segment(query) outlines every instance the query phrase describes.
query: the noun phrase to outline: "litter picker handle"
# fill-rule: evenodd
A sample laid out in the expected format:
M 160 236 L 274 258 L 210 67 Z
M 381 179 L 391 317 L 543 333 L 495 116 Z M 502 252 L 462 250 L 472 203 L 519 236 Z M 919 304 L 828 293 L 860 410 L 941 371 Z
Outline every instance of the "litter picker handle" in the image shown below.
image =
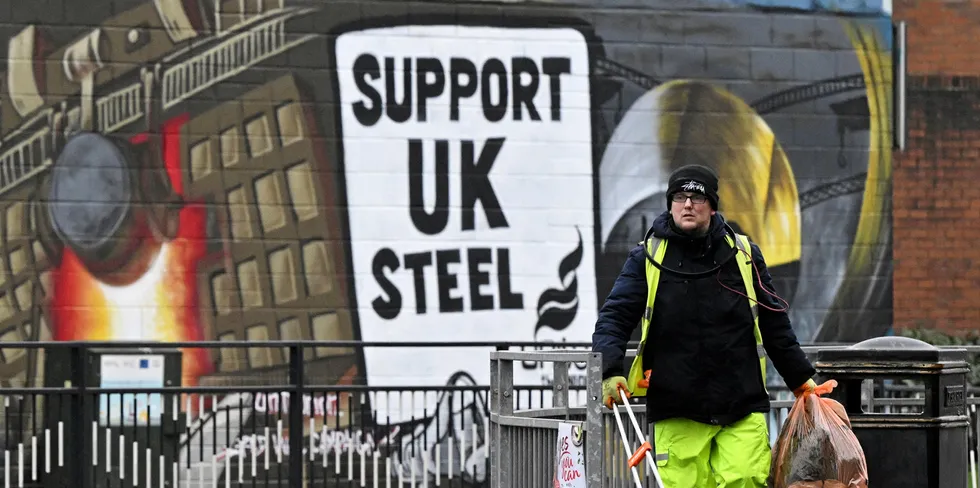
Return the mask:
M 647 453 L 653 448 L 648 441 L 642 443 L 639 447 L 631 456 L 628 461 L 628 464 L 632 467 L 639 465 L 642 461 Z

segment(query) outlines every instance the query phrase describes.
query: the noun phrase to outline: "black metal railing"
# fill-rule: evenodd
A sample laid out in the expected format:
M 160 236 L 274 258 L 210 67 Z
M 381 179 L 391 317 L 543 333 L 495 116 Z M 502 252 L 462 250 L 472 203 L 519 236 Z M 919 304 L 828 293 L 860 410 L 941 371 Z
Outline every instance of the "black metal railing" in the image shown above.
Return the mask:
M 369 384 L 360 368 L 360 352 L 367 348 L 430 348 L 433 355 L 451 348 L 470 348 L 478 355 L 494 349 L 588 347 L 588 344 L 492 343 L 367 343 L 352 341 L 307 341 L 223 342 L 174 343 L 110 342 L 49 342 L 1 343 L 0 349 L 26 351 L 39 362 L 23 374 L 7 378 L 2 392 L 2 480 L 3 486 L 145 487 L 208 486 L 376 486 L 426 486 L 485 486 L 488 468 L 488 381 L 461 370 L 447 378 L 420 378 L 419 384 Z M 549 407 L 551 388 L 546 384 L 521 386 L 514 402 L 517 408 Z M 229 357 L 240 358 L 276 350 L 288 359 L 277 366 L 219 368 Z M 325 358 L 311 352 L 320 347 L 352 355 Z M 189 377 L 188 369 L 212 372 Z M 572 395 L 584 403 L 584 391 Z M 200 359 L 206 357 L 207 367 L 200 367 Z
M 414 385 L 404 380 L 369 384 L 362 368 L 363 351 L 368 348 L 421 348 L 432 354 L 446 353 L 450 348 L 469 348 L 477 355 L 496 349 L 588 348 L 590 344 L 512 343 L 365 343 L 353 341 L 136 343 L 132 342 L 41 342 L 0 344 L 0 349 L 33 351 L 38 366 L 6 379 L 1 391 L 0 483 L 5 487 L 36 486 L 108 487 L 339 486 L 487 486 L 488 460 L 489 379 L 472 372 L 458 372 L 447 378 L 421 378 Z M 219 366 L 228 350 L 260 351 L 283 351 L 284 365 L 261 368 L 238 367 L 224 372 Z M 518 386 L 513 399 L 516 409 L 552 407 L 552 389 L 544 377 L 539 384 Z M 875 394 L 883 408 L 911 408 L 920 393 L 915 385 L 889 385 Z M 568 406 L 582 406 L 586 400 L 584 388 L 572 383 Z M 354 357 L 318 357 L 310 351 L 325 347 Z M 773 387 L 776 424 L 784 394 Z M 188 369 L 213 372 L 189 377 Z M 206 369 L 193 362 L 203 358 L 208 362 Z

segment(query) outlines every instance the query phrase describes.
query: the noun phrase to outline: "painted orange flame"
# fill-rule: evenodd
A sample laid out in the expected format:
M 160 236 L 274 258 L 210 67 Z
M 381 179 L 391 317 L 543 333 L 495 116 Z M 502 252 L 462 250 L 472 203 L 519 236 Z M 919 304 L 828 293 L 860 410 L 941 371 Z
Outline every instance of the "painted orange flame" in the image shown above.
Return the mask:
M 76 255 L 66 248 L 59 266 L 53 270 L 51 310 L 53 336 L 56 341 L 90 340 L 130 340 L 167 342 L 180 341 L 196 341 L 204 339 L 200 315 L 197 265 L 206 253 L 205 223 L 206 215 L 204 207 L 198 204 L 188 204 L 179 213 L 179 230 L 176 239 L 163 245 L 146 274 L 129 286 L 115 287 L 101 283 L 89 273 Z M 167 122 L 162 131 L 162 152 L 167 171 L 176 192 L 182 195 L 179 127 L 188 119 L 186 115 Z M 184 350 L 183 361 L 183 386 L 196 386 L 201 376 L 211 372 L 212 367 L 207 349 Z
M 128 340 L 168 342 L 203 340 L 198 312 L 198 298 L 196 264 L 204 256 L 204 241 L 188 234 L 203 223 L 203 208 L 189 207 L 182 211 L 180 217 L 180 234 L 176 240 L 164 244 L 148 272 L 134 283 L 121 287 L 105 285 L 92 276 L 77 257 L 69 250 L 65 250 L 61 264 L 53 274 L 53 287 L 52 308 L 54 339 L 60 341 L 85 340 Z M 185 351 L 183 362 L 183 380 L 185 385 L 196 385 L 199 377 L 209 369 L 206 351 L 196 348 L 189 354 Z

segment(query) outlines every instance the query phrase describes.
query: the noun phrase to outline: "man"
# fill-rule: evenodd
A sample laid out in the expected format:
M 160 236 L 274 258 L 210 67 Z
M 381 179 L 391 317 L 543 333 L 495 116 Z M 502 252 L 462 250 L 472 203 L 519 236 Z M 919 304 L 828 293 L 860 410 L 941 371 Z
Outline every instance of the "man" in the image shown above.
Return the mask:
M 790 389 L 798 396 L 817 386 L 811 378 L 816 372 L 799 345 L 785 309 L 778 303 L 761 250 L 741 234 L 736 241 L 727 233 L 723 217 L 718 212 L 718 177 L 709 167 L 690 165 L 677 169 L 669 178 L 667 197 L 669 209 L 654 220 L 649 238 L 632 250 L 600 311 L 593 338 L 593 351 L 603 353 L 603 402 L 608 407 L 620 402 L 619 387 L 633 396 L 646 396 L 648 421 L 653 423 L 651 440 L 658 469 L 667 488 L 754 488 L 765 487 L 772 459 L 766 417 L 771 404 L 765 385 L 766 353 Z M 627 379 L 623 367 L 626 345 L 638 322 L 642 328 L 640 347 Z M 679 273 L 702 272 L 702 276 L 687 276 L 658 269 L 650 260 Z M 726 260 L 735 248 L 735 258 Z

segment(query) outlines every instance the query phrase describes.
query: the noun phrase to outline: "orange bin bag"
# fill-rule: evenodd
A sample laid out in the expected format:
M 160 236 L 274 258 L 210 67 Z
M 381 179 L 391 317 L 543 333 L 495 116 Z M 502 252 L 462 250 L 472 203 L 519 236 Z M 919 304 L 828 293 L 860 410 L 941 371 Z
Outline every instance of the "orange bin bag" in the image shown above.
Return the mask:
M 837 381 L 831 380 L 816 387 L 814 391 L 800 396 L 795 402 L 778 437 L 773 451 L 769 484 L 770 488 L 868 488 L 868 474 L 865 456 L 862 448 L 852 431 L 849 419 L 842 405 L 838 401 L 820 396 L 831 392 L 837 385 Z

